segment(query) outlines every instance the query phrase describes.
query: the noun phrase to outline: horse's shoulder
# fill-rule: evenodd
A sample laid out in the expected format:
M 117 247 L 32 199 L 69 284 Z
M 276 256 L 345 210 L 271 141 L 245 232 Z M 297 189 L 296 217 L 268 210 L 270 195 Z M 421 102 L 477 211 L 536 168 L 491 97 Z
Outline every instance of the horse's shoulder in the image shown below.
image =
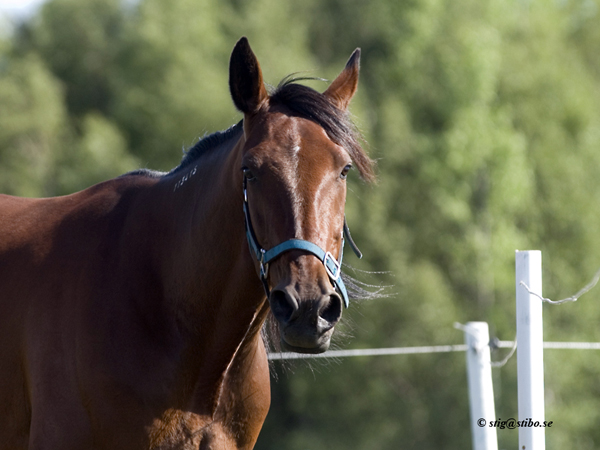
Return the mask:
M 86 211 L 95 214 L 102 215 L 106 213 L 110 213 L 118 204 L 128 203 L 128 200 L 132 199 L 140 192 L 156 184 L 160 180 L 156 179 L 136 176 L 124 176 L 99 183 L 76 193 L 62 197 L 57 197 L 54 199 L 59 207 L 68 213 L 72 213 L 85 214 Z

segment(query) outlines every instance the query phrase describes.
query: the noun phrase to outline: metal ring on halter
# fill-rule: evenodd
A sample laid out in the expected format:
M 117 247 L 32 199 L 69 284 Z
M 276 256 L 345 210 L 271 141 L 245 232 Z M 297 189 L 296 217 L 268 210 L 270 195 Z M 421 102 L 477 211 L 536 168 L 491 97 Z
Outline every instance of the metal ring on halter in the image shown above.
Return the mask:
M 260 277 L 265 280 L 267 279 L 269 270 L 269 263 L 265 262 L 265 258 L 266 252 L 265 250 L 261 248 L 260 250 L 261 254 L 259 262 L 260 264 Z

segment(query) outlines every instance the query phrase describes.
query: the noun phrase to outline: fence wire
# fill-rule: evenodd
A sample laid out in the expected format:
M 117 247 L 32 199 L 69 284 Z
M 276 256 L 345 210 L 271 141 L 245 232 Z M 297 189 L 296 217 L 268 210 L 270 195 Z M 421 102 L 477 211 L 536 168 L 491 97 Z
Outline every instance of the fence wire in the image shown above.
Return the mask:
M 283 360 L 302 359 L 325 358 L 363 357 L 378 356 L 385 356 L 415 354 L 438 353 L 463 352 L 469 348 L 466 344 L 427 346 L 386 348 L 343 350 L 334 350 L 319 354 L 301 354 L 289 352 L 271 353 L 268 356 L 269 360 Z M 600 350 L 600 342 L 550 342 L 544 342 L 544 349 L 595 350 Z M 496 341 L 492 346 L 498 348 L 513 348 L 515 345 L 515 341 Z

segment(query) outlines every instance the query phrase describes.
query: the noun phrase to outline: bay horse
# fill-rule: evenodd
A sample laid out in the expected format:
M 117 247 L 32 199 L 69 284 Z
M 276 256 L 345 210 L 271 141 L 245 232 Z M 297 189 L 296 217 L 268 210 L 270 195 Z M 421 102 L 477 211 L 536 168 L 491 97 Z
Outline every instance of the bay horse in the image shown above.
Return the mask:
M 141 169 L 64 197 L 32 199 L 0 195 L 0 449 L 59 450 L 102 449 L 253 449 L 270 404 L 269 367 L 261 330 L 270 309 L 279 326 L 282 348 L 298 352 L 325 352 L 334 329 L 348 297 L 340 274 L 347 173 L 353 165 L 365 180 L 373 179 L 373 164 L 360 145 L 347 113 L 348 104 L 357 89 L 360 51 L 356 50 L 339 76 L 321 93 L 289 79 L 270 92 L 264 85 L 260 66 L 245 37 L 237 42 L 230 59 L 230 91 L 234 104 L 243 114 L 243 121 L 227 130 L 207 136 L 189 150 L 179 166 L 166 174 Z

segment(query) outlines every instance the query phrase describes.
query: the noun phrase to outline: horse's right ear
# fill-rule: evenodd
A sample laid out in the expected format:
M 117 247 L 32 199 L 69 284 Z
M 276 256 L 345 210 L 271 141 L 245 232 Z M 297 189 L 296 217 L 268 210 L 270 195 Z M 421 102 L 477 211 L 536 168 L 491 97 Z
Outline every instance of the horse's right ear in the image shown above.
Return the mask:
M 242 37 L 236 44 L 231 54 L 229 70 L 229 83 L 231 96 L 236 107 L 245 114 L 250 115 L 255 114 L 261 108 L 268 98 L 268 93 L 264 85 L 262 74 L 258 60 L 252 51 L 246 37 Z

